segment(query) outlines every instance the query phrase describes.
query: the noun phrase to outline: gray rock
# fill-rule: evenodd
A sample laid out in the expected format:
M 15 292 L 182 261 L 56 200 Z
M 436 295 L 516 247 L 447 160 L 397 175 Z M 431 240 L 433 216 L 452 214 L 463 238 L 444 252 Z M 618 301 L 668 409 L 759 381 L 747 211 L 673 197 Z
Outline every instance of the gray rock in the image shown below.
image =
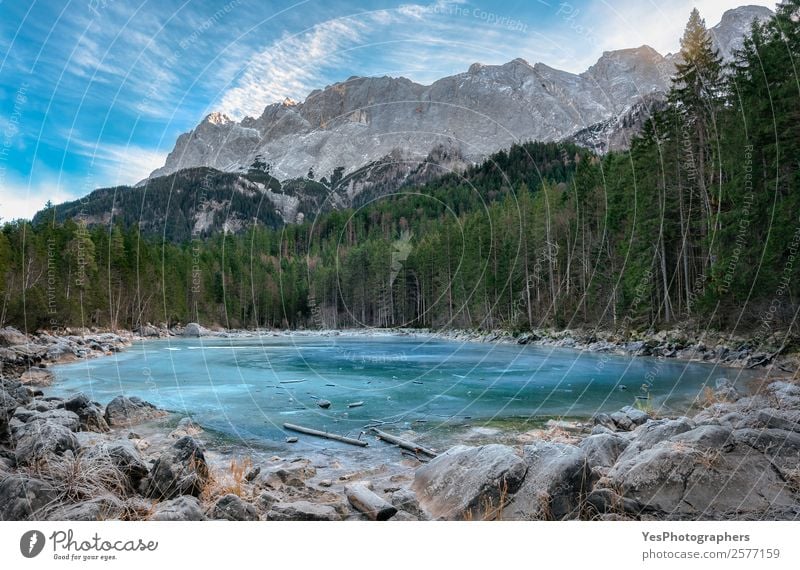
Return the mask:
M 628 415 L 621 411 L 618 411 L 609 415 L 614 424 L 616 428 L 621 430 L 628 431 L 634 429 L 635 425 Z
M 148 324 L 140 326 L 137 331 L 140 336 L 147 337 L 159 337 L 159 330 L 154 326 L 148 323 Z
M 99 444 L 89 449 L 86 453 L 87 458 L 102 459 L 106 459 L 112 464 L 126 477 L 128 485 L 131 489 L 137 489 L 140 483 L 148 474 L 149 470 L 141 455 L 134 445 L 128 439 L 123 439 L 112 442 Z
M 638 426 L 647 422 L 650 418 L 649 414 L 632 406 L 624 406 L 618 413 L 624 414 L 633 426 Z M 616 419 L 615 415 L 612 413 L 612 419 Z
M 591 431 L 591 435 L 608 434 L 616 434 L 615 429 L 611 429 L 603 425 L 598 424 L 592 427 Z
M 110 427 L 125 427 L 133 425 L 157 418 L 165 416 L 166 412 L 157 408 L 152 404 L 137 397 L 116 396 L 106 407 L 104 418 Z
M 179 421 L 175 429 L 170 433 L 170 437 L 174 438 L 178 438 L 186 436 L 191 436 L 193 437 L 202 434 L 204 430 L 188 416 Z
M 735 451 L 728 453 L 719 450 L 697 449 L 684 442 L 665 441 L 630 458 L 620 459 L 608 474 L 609 486 L 619 490 L 622 496 L 640 503 L 646 509 L 659 515 L 695 518 L 750 515 L 765 516 L 772 510 L 792 507 L 796 501 L 782 479 L 771 466 L 769 460 L 759 453 Z
M 13 417 L 16 410 L 19 406 L 19 402 L 14 398 L 4 389 L 0 386 L 0 441 L 6 440 L 9 436 L 9 422 Z
M 254 484 L 259 488 L 264 487 L 276 490 L 286 487 L 301 488 L 305 487 L 307 481 L 316 475 L 316 470 L 309 460 L 303 460 L 287 462 L 261 469 L 260 473 L 254 478 Z
M 341 516 L 332 506 L 323 504 L 317 504 L 306 501 L 296 501 L 292 502 L 279 502 L 272 505 L 270 511 L 266 514 L 266 519 L 272 521 L 332 521 L 341 520 Z
M 423 520 L 427 518 L 426 513 L 421 509 L 416 496 L 412 490 L 408 489 L 400 489 L 390 494 L 390 501 L 400 512 L 404 512 L 412 515 L 417 520 Z
M 18 440 L 15 452 L 16 461 L 20 465 L 29 465 L 48 460 L 55 456 L 63 455 L 68 452 L 75 453 L 79 447 L 77 440 L 72 432 L 67 428 L 57 423 L 41 422 L 34 422 L 33 428 L 26 430 Z
M 76 413 L 80 421 L 80 429 L 83 431 L 89 431 L 101 433 L 109 431 L 110 429 L 100 405 L 92 401 L 85 394 L 80 393 L 63 402 L 64 409 Z
M 648 449 L 660 442 L 666 440 L 675 435 L 689 431 L 694 429 L 695 425 L 693 421 L 684 417 L 674 419 L 667 419 L 650 421 L 637 428 L 631 435 L 630 443 L 618 458 L 618 462 L 634 456 L 643 450 Z
M 757 423 L 756 427 L 762 426 L 766 428 L 770 428 L 800 432 L 800 410 L 763 409 L 758 411 L 757 416 Z
M 715 386 L 714 395 L 717 399 L 725 401 L 733 402 L 737 400 L 742 396 L 735 387 L 733 382 L 726 378 L 718 378 L 715 382 Z
M 197 337 L 209 335 L 208 334 L 209 331 L 197 323 L 188 323 L 185 327 L 182 333 L 184 337 Z
M 6 478 L 0 482 L 0 520 L 7 521 L 22 521 L 34 518 L 39 511 L 54 501 L 58 496 L 58 491 L 48 483 L 41 480 L 18 474 Z
M 746 445 L 766 455 L 775 467 L 780 470 L 786 480 L 790 480 L 795 477 L 800 463 L 800 433 L 776 429 L 740 429 L 734 431 L 732 436 L 738 445 Z
M 790 409 L 800 409 L 800 386 L 784 381 L 775 381 L 769 384 L 768 389 L 774 396 L 777 399 L 779 407 Z
M 586 503 L 598 513 L 624 513 L 639 514 L 643 508 L 641 504 L 631 499 L 627 498 L 621 496 L 611 489 L 601 487 L 594 489 L 586 495 Z
M 524 447 L 523 457 L 528 468 L 523 484 L 503 512 L 503 518 L 515 520 L 560 520 L 578 517 L 581 503 L 592 484 L 592 477 L 586 454 L 582 449 L 571 445 L 540 441 Z
M 586 454 L 588 462 L 590 467 L 611 467 L 629 444 L 628 439 L 612 433 L 601 433 L 603 434 L 592 435 L 582 440 L 579 446 Z
M 212 518 L 218 520 L 241 521 L 254 521 L 259 520 L 259 516 L 254 506 L 244 501 L 235 494 L 227 494 L 219 499 L 214 506 L 211 514 Z
M 159 499 L 170 499 L 180 495 L 199 495 L 208 481 L 209 473 L 203 450 L 199 443 L 191 437 L 187 436 L 180 439 L 161 454 L 154 464 L 145 482 L 145 494 L 149 497 Z
M 23 385 L 50 386 L 53 382 L 55 378 L 53 373 L 49 370 L 40 368 L 30 368 L 21 375 L 19 379 Z
M 274 503 L 281 502 L 280 498 L 275 494 L 268 491 L 265 491 L 259 494 L 257 501 L 258 506 L 264 511 L 269 511 Z
M 28 337 L 13 327 L 0 328 L 0 346 L 5 347 L 27 344 L 29 341 Z
M 709 425 L 703 425 L 689 431 L 671 437 L 669 441 L 684 443 L 698 449 L 712 449 L 724 451 L 731 451 L 735 445 L 735 441 L 733 437 L 733 430 L 728 427 Z
M 115 520 L 119 519 L 122 515 L 124 511 L 124 506 L 119 499 L 111 495 L 107 495 L 75 504 L 62 506 L 56 509 L 46 517 L 48 521 L 92 521 Z
M 15 418 L 24 422 L 22 426 L 16 426 L 13 432 L 15 439 L 21 439 L 26 432 L 31 431 L 36 431 L 42 428 L 40 424 L 48 423 L 61 425 L 71 431 L 78 431 L 80 424 L 78 416 L 72 412 L 62 409 L 54 409 L 41 412 L 29 411 L 18 408 L 15 414 Z
M 207 520 L 205 515 L 197 498 L 193 496 L 182 495 L 182 496 L 156 504 L 153 514 L 150 519 L 156 521 L 202 521 Z
M 416 470 L 413 487 L 421 506 L 435 518 L 444 519 L 483 518 L 494 514 L 503 507 L 502 502 L 518 490 L 525 476 L 527 465 L 510 447 L 494 444 L 479 447 L 455 446 Z

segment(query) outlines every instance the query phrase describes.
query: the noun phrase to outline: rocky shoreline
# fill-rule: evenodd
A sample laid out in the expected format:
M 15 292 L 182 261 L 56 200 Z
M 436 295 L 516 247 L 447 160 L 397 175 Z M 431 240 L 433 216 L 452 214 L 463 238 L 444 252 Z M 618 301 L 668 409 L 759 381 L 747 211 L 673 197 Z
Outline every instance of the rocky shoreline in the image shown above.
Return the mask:
M 759 385 L 754 393 L 744 394 L 724 379 L 704 397 L 703 408 L 693 417 L 660 418 L 630 405 L 612 414 L 596 414 L 590 422 L 553 422 L 518 444 L 457 445 L 431 459 L 411 454 L 392 466 L 383 463 L 366 469 L 341 464 L 335 457 L 294 455 L 262 457 L 224 455 L 207 444 L 203 428 L 136 398 L 120 396 L 103 406 L 80 393 L 67 399 L 45 395 L 28 372 L 59 362 L 104 355 L 126 348 L 138 335 L 98 332 L 79 335 L 28 337 L 11 329 L 1 329 L 0 340 L 4 376 L 0 380 L 0 520 L 432 520 L 567 520 L 680 520 L 739 519 L 792 520 L 800 517 L 800 386 L 795 379 L 771 379 Z M 536 343 L 574 348 L 612 341 L 602 339 L 576 339 L 576 334 L 522 339 L 505 334 L 406 332 L 464 341 Z M 632 346 L 615 343 L 607 351 L 650 352 L 661 347 L 637 338 Z M 742 354 L 730 360 L 715 346 L 715 360 L 750 367 L 760 353 Z M 238 334 L 190 329 L 191 336 Z M 676 343 L 667 336 L 662 343 Z

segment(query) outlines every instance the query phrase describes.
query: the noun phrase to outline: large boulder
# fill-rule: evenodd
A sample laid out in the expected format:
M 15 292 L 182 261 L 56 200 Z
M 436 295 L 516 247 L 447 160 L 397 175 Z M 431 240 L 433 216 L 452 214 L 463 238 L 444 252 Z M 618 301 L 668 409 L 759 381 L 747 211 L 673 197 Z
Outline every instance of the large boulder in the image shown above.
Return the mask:
M 55 378 L 53 373 L 49 370 L 41 368 L 31 368 L 26 371 L 20 376 L 19 381 L 24 385 L 47 386 L 51 386 Z
M 341 520 L 341 515 L 331 505 L 313 503 L 302 500 L 291 502 L 278 502 L 273 504 L 266 515 L 266 519 L 272 521 L 332 521 Z
M 422 508 L 438 519 L 484 518 L 494 516 L 501 510 L 508 497 L 518 490 L 528 469 L 526 463 L 508 446 L 492 444 L 479 447 L 455 446 L 416 470 L 413 486 Z
M 29 341 L 28 337 L 15 328 L 11 327 L 0 328 L 0 346 L 5 347 L 27 344 Z
M 105 419 L 108 425 L 114 427 L 127 427 L 153 419 L 166 416 L 167 414 L 164 410 L 160 410 L 154 405 L 137 397 L 116 396 L 106 407 L 105 414 Z
M 669 441 L 684 443 L 700 450 L 707 450 L 730 451 L 735 445 L 735 441 L 732 435 L 733 430 L 727 427 L 716 425 L 705 425 L 699 426 L 694 429 L 671 437 Z
M 773 512 L 791 508 L 798 504 L 786 484 L 765 456 L 750 449 L 725 451 L 719 448 L 707 447 L 715 436 L 701 437 L 699 433 L 696 442 L 689 437 L 662 442 L 631 457 L 621 458 L 608 474 L 608 487 L 618 490 L 622 496 L 641 505 L 643 510 L 651 512 L 660 517 L 687 518 L 714 518 L 751 516 L 764 517 Z
M 59 507 L 47 516 L 47 520 L 52 521 L 93 521 L 112 520 L 119 519 L 122 515 L 124 511 L 124 505 L 118 498 L 112 495 L 106 495 L 77 503 Z
M 183 417 L 178 423 L 176 427 L 169 435 L 172 438 L 177 439 L 186 436 L 191 436 L 193 437 L 202 434 L 204 431 L 200 425 L 196 423 L 189 417 Z
M 766 408 L 757 411 L 755 414 L 751 414 L 748 419 L 744 421 L 745 427 L 761 427 L 771 429 L 779 429 L 800 432 L 800 409 L 788 409 Z
M 648 421 L 650 417 L 647 413 L 631 406 L 625 406 L 620 410 L 611 414 L 610 413 L 610 418 L 618 429 L 626 431 L 632 430 Z
M 768 389 L 776 399 L 780 408 L 800 409 L 800 385 L 794 384 L 784 381 L 774 381 L 768 387 Z
M 147 322 L 147 324 L 140 326 L 137 331 L 140 336 L 145 337 L 160 337 L 159 329 Z
M 29 387 L 22 385 L 18 380 L 4 379 L 0 379 L 0 389 L 4 390 L 10 397 L 17 401 L 18 406 L 23 406 L 31 403 L 33 399 L 33 392 Z
M 726 378 L 718 378 L 715 382 L 715 388 L 713 392 L 715 398 L 724 402 L 734 402 L 742 396 L 736 388 L 733 382 Z
M 34 517 L 38 511 L 51 504 L 58 496 L 58 491 L 50 484 L 41 480 L 18 474 L 6 478 L 0 482 L 0 521 L 23 521 Z
M 241 521 L 256 521 L 260 519 L 257 511 L 254 506 L 244 501 L 238 496 L 234 494 L 226 494 L 217 501 L 214 506 L 211 513 L 212 518 L 218 520 Z
M 41 424 L 47 423 L 58 424 L 72 431 L 78 431 L 80 424 L 78 416 L 72 412 L 62 409 L 52 409 L 41 411 L 19 408 L 15 411 L 14 418 L 21 421 L 23 425 L 15 424 L 12 428 L 13 434 L 16 439 L 20 439 L 27 431 L 40 429 Z
M 586 453 L 581 449 L 575 446 L 544 441 L 539 441 L 524 447 L 523 457 L 528 468 L 524 482 L 502 514 L 504 518 L 519 520 L 560 520 L 578 517 L 582 501 L 592 484 L 592 477 Z
M 155 508 L 150 520 L 159 521 L 205 521 L 206 517 L 198 499 L 193 496 L 184 495 L 170 500 L 158 503 Z
M 782 474 L 788 482 L 797 476 L 797 470 L 800 463 L 800 433 L 776 429 L 753 429 L 748 428 L 733 431 L 732 436 L 737 445 L 750 447 L 768 457 L 772 463 Z
M 85 452 L 87 459 L 106 461 L 114 466 L 124 478 L 125 486 L 132 490 L 138 489 L 141 481 L 148 475 L 149 470 L 140 453 L 129 439 L 97 444 Z
M 46 422 L 34 422 L 33 428 L 26 430 L 18 440 L 15 452 L 16 461 L 20 465 L 31 465 L 43 461 L 47 461 L 55 456 L 63 455 L 68 452 L 76 453 L 79 447 L 78 442 L 71 430 L 58 423 Z
M 188 323 L 185 327 L 183 331 L 183 336 L 188 337 L 197 337 L 209 335 L 209 331 L 197 323 Z
M 79 418 L 81 431 L 106 432 L 110 430 L 108 423 L 105 418 L 103 411 L 100 405 L 96 402 L 91 401 L 85 394 L 80 393 L 63 402 L 64 408 L 76 414 Z
M 618 461 L 624 460 L 634 456 L 643 450 L 648 449 L 660 442 L 666 440 L 675 435 L 689 431 L 696 427 L 693 421 L 684 417 L 673 419 L 654 420 L 646 423 L 634 430 L 631 435 L 629 444 L 619 457 Z
M 151 498 L 162 499 L 169 499 L 182 495 L 188 495 L 199 496 L 209 479 L 209 472 L 202 446 L 192 437 L 187 436 L 178 440 L 159 457 L 154 464 L 145 483 L 145 494 Z
M 316 475 L 316 470 L 311 461 L 302 458 L 301 460 L 291 461 L 259 469 L 257 474 L 253 478 L 253 482 L 257 488 L 266 488 L 274 490 L 279 490 L 285 487 L 302 488 L 306 487 L 307 481 Z
M 585 453 L 590 467 L 606 467 L 610 468 L 629 444 L 629 439 L 612 433 L 601 433 L 587 437 L 580 442 L 579 446 Z

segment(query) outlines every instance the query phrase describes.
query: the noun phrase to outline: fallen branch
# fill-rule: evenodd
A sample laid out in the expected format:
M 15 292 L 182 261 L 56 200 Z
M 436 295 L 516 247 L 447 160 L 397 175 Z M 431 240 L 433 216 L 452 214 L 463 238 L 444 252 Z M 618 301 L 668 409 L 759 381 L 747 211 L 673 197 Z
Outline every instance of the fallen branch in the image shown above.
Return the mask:
M 372 520 L 382 521 L 387 520 L 392 517 L 397 513 L 397 508 L 392 505 L 387 501 L 373 492 L 364 483 L 357 483 L 345 486 L 344 493 L 351 505 Z
M 315 436 L 329 439 L 345 443 L 362 447 L 368 446 L 368 442 L 323 431 L 288 423 L 283 424 L 284 429 Z
M 389 443 L 396 445 L 401 448 L 416 453 L 414 454 L 421 453 L 433 457 L 437 457 L 437 452 L 431 449 L 422 446 L 414 442 L 400 438 L 382 431 L 376 428 L 372 428 L 372 431 L 376 434 L 378 438 Z
M 773 353 L 765 356 L 758 361 L 752 364 L 747 366 L 746 369 L 751 369 L 761 365 L 765 365 L 769 363 L 777 356 L 783 352 L 786 347 L 786 344 L 784 344 Z
M 359 401 L 357 402 L 350 403 L 346 406 L 349 408 L 351 408 L 360 407 L 364 405 L 364 403 L 363 401 Z

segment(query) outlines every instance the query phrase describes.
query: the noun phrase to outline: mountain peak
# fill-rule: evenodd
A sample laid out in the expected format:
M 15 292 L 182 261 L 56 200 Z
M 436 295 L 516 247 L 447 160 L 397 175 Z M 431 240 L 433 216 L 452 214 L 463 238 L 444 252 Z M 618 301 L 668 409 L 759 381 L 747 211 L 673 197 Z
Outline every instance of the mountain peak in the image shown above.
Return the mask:
M 220 126 L 229 124 L 235 122 L 225 114 L 220 112 L 211 112 L 204 118 L 202 122 Z
M 271 165 L 271 173 L 281 181 L 305 176 L 311 168 L 319 176 L 327 176 L 342 167 L 348 175 L 400 149 L 412 160 L 424 160 L 431 150 L 448 139 L 459 140 L 466 161 L 478 161 L 521 140 L 559 141 L 590 126 L 618 118 L 647 97 L 665 97 L 674 69 L 674 58 L 665 58 L 647 45 L 604 52 L 593 66 L 578 75 L 539 63 L 533 66 L 525 59 L 517 58 L 503 64 L 472 63 L 467 70 L 424 86 L 404 77 L 356 76 L 313 91 L 300 103 L 287 99 L 267 106 L 260 117 L 235 122 L 221 113 L 210 113 L 196 130 L 180 136 L 164 167 L 153 172 L 152 177 L 195 166 L 207 166 L 223 170 L 243 170 L 258 156 Z M 723 56 L 727 60 L 749 30 L 752 20 L 770 15 L 771 11 L 753 5 L 727 11 L 712 32 Z
M 749 32 L 754 21 L 761 22 L 773 16 L 773 11 L 763 6 L 748 5 L 728 10 L 723 14 L 719 23 L 709 30 L 715 45 L 723 59 L 731 60 L 735 51 L 739 50 L 743 45 L 743 39 Z

